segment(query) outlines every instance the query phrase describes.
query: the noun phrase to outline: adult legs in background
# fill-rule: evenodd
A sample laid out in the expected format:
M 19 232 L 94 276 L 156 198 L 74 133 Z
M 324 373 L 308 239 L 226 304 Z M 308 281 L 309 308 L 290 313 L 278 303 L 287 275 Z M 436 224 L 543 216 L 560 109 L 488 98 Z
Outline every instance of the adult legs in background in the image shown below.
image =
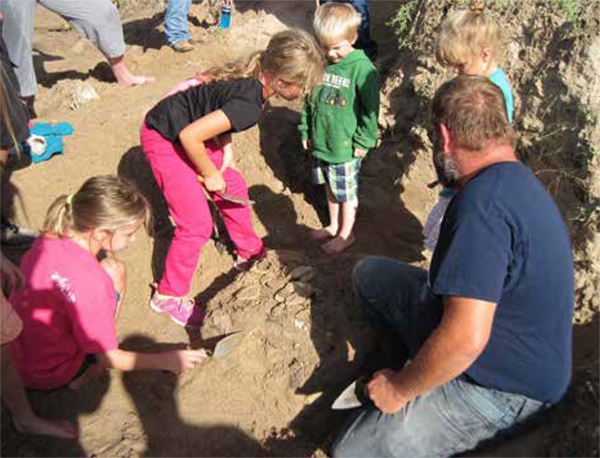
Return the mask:
M 32 48 L 35 14 L 36 0 L 0 0 L 0 10 L 4 17 L 2 32 L 10 60 L 15 64 L 15 72 L 19 81 L 21 97 L 26 98 L 33 97 L 36 92 L 37 81 L 33 65 L 32 52 Z
M 191 0 L 168 0 L 165 16 L 165 32 L 168 44 L 178 51 L 182 52 L 189 51 L 193 49 L 192 45 L 188 41 L 191 37 L 188 25 L 188 17 L 191 4 Z
M 114 4 L 109 0 L 38 0 L 44 7 L 60 15 L 84 36 L 93 42 L 106 57 L 118 83 L 125 86 L 137 85 L 153 81 L 153 77 L 137 76 L 132 74 L 126 65 L 124 57 L 126 49 L 124 39 L 122 26 L 118 10 Z

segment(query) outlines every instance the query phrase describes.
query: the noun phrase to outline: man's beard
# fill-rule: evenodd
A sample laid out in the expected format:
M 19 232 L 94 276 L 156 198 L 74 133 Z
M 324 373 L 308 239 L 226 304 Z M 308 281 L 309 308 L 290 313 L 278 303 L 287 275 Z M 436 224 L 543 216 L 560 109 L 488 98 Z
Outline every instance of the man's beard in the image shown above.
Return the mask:
M 458 165 L 454 159 L 448 157 L 442 152 L 439 150 L 434 153 L 434 164 L 436 172 L 438 176 L 438 180 L 443 186 L 451 188 L 456 186 L 456 182 L 460 177 Z

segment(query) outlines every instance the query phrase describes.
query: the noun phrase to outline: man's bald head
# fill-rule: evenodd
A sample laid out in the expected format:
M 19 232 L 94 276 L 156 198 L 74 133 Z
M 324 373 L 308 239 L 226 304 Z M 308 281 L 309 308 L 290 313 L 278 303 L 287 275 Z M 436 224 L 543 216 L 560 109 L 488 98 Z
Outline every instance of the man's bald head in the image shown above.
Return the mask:
M 439 129 L 440 124 L 444 124 L 453 137 L 457 145 L 470 151 L 482 151 L 492 144 L 507 144 L 514 147 L 516 136 L 508 117 L 505 100 L 501 89 L 487 78 L 476 76 L 459 76 L 444 83 L 435 94 L 432 106 L 431 121 L 435 130 Z

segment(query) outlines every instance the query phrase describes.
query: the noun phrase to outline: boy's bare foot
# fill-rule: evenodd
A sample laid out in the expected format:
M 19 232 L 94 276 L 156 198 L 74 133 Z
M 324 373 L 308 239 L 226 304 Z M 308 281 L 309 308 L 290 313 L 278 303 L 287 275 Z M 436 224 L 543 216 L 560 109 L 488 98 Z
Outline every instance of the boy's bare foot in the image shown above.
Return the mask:
M 310 236 L 315 240 L 320 241 L 332 238 L 336 236 L 337 230 L 334 230 L 328 226 L 323 228 L 317 229 L 311 229 L 310 232 Z
M 77 436 L 77 429 L 73 424 L 67 421 L 53 420 L 49 420 L 33 415 L 26 418 L 20 418 L 14 417 L 15 428 L 21 433 L 38 434 L 50 436 L 67 439 L 75 439 Z
M 343 251 L 354 243 L 355 239 L 353 233 L 349 237 L 345 238 L 338 236 L 326 243 L 321 246 L 321 248 L 324 253 L 329 255 L 341 253 Z

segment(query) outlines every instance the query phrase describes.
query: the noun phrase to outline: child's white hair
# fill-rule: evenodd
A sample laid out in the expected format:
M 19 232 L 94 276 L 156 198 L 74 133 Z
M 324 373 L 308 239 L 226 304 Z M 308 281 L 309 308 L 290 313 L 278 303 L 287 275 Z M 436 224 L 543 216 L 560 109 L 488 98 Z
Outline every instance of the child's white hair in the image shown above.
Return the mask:
M 358 34 L 358 29 L 361 23 L 361 17 L 351 4 L 335 2 L 330 2 L 319 6 L 316 11 L 313 23 L 315 34 L 321 44 L 329 44 L 346 39 L 352 41 L 356 39 Z

